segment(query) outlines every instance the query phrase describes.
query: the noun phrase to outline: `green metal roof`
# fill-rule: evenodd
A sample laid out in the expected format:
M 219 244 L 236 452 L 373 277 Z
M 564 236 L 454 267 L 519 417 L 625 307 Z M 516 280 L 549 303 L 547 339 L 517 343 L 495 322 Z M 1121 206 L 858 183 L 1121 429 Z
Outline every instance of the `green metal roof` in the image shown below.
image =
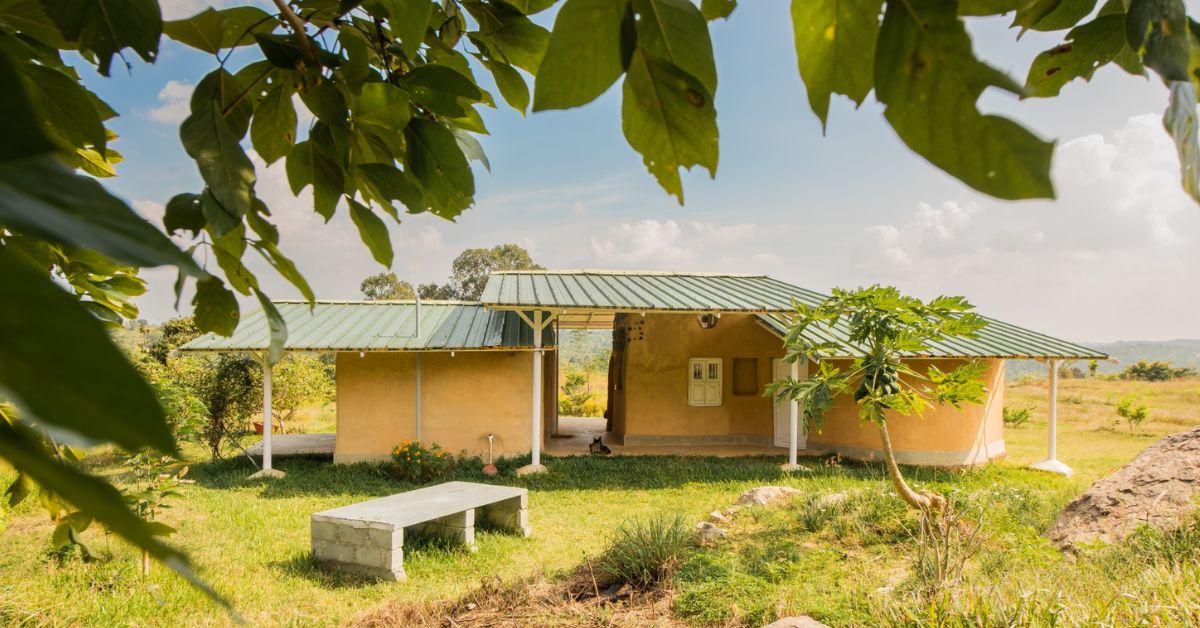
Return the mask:
M 931 350 L 923 353 L 911 353 L 909 357 L 938 358 L 1066 359 L 1108 359 L 1108 355 L 1093 349 L 1058 339 L 1011 324 L 989 318 L 983 317 L 989 324 L 978 333 L 977 338 L 958 338 L 931 343 Z M 811 342 L 821 342 L 834 341 L 848 344 L 848 327 L 845 321 L 840 321 L 834 326 L 810 326 L 805 335 L 805 339 Z M 756 319 L 781 339 L 786 337 L 791 316 L 786 314 L 759 314 Z
M 576 271 L 505 271 L 492 273 L 480 301 L 489 308 L 523 308 L 612 310 L 636 312 L 667 311 L 694 312 L 791 312 L 793 300 L 814 305 L 823 299 L 822 295 L 761 275 L 580 270 Z
M 629 312 L 737 312 L 760 314 L 759 321 L 782 338 L 786 334 L 788 319 L 794 311 L 793 301 L 814 306 L 826 296 L 763 275 L 580 270 L 576 271 L 507 271 L 492 273 L 480 301 L 488 308 L 515 309 L 540 308 L 550 310 L 605 310 Z M 1102 352 L 992 319 L 988 319 L 989 325 L 974 339 L 956 339 L 936 343 L 928 355 L 911 357 L 987 357 L 1017 359 L 1108 359 Z M 812 329 L 813 340 L 845 339 L 847 331 L 844 323 L 835 328 Z
M 285 351 L 394 351 L 513 350 L 534 348 L 532 330 L 515 312 L 491 311 L 474 302 L 452 302 L 424 301 L 420 304 L 421 336 L 416 336 L 416 307 L 413 301 L 318 301 L 311 308 L 306 301 L 275 301 L 276 306 L 287 324 L 288 332 Z M 260 308 L 243 317 L 232 336 L 228 338 L 209 333 L 195 339 L 180 348 L 186 351 L 263 351 L 268 347 L 269 333 L 266 318 Z M 543 336 L 543 346 L 552 347 L 554 343 L 552 330 L 547 328 Z

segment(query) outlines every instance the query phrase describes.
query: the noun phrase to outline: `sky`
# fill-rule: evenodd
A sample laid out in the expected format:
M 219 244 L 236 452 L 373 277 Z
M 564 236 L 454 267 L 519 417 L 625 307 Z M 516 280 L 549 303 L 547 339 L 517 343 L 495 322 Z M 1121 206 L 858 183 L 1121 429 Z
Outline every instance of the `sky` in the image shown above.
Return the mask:
M 503 106 L 482 112 L 491 134 L 480 138 L 492 169 L 476 168 L 476 204 L 453 223 L 430 215 L 402 216 L 402 224 L 389 223 L 396 257 L 392 270 L 408 282 L 445 282 L 453 258 L 464 249 L 513 242 L 528 248 L 537 263 L 550 267 L 763 273 L 816 291 L 884 282 L 923 298 L 944 294 L 964 295 L 986 315 L 1074 341 L 1157 340 L 1199 336 L 1200 291 L 1194 270 L 1200 265 L 1200 207 L 1182 192 L 1174 146 L 1160 124 L 1168 94 L 1158 80 L 1129 76 L 1113 66 L 1100 70 L 1090 83 L 1072 82 L 1056 100 L 1021 100 L 1004 93 L 985 92 L 980 107 L 1015 119 L 1056 144 L 1053 171 L 1057 200 L 1002 202 L 974 192 L 909 151 L 887 125 L 872 95 L 861 107 L 835 95 L 826 132 L 811 112 L 796 67 L 786 0 L 752 0 L 711 28 L 720 82 L 716 96 L 721 154 L 715 181 L 703 170 L 684 174 L 685 206 L 661 190 L 621 135 L 619 85 L 585 108 L 523 115 Z M 213 57 L 164 39 L 157 63 L 115 69 L 111 79 L 81 66 L 87 85 L 123 114 L 111 123 L 125 160 L 107 186 L 159 225 L 164 203 L 176 193 L 200 191 L 201 179 L 179 144 L 178 129 L 193 85 L 216 65 Z M 312 211 L 310 191 L 292 196 L 281 161 L 269 167 L 252 153 L 258 176 L 257 193 L 268 204 L 281 231 L 281 249 L 295 260 L 320 299 L 358 299 L 361 278 L 383 270 L 368 254 L 343 208 L 328 225 Z M 1018 41 L 1004 18 L 969 21 L 978 55 L 1022 81 L 1035 54 L 1060 43 L 1062 34 L 1027 33 Z M 157 322 L 188 312 L 187 295 L 176 311 L 169 270 L 144 270 L 151 289 L 138 302 L 143 318 Z M 260 263 L 251 264 L 272 298 L 299 298 L 296 290 Z M 182 18 L 216 2 L 162 0 L 166 19 Z

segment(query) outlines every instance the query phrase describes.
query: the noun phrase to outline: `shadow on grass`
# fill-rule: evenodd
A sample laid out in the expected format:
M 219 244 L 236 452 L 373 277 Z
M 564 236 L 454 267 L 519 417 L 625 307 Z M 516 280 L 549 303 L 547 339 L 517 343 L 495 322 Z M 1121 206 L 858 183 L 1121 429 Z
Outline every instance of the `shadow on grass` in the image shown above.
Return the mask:
M 268 566 L 282 575 L 305 579 L 320 587 L 328 590 L 357 589 L 365 588 L 390 581 L 385 579 L 362 575 L 345 573 L 321 566 L 315 559 L 310 551 L 296 553 L 286 560 L 268 562 Z M 472 553 L 465 545 L 433 535 L 410 532 L 406 529 L 403 552 L 406 565 L 414 560 L 418 560 L 424 555 L 436 558 Z
M 501 473 L 491 479 L 480 474 L 480 460 L 463 460 L 444 477 L 432 482 L 418 484 L 398 479 L 385 464 L 363 463 L 336 465 L 321 457 L 290 457 L 277 460 L 275 467 L 286 473 L 285 477 L 268 481 L 256 481 L 247 479 L 256 469 L 245 457 L 193 464 L 189 475 L 198 485 L 213 489 L 231 489 L 257 487 L 263 498 L 282 498 L 342 495 L 358 499 L 395 494 L 425 485 L 457 480 L 525 487 L 535 491 L 592 490 L 646 490 L 672 488 L 696 484 L 748 483 L 767 484 L 779 483 L 788 478 L 778 467 L 785 459 L 781 456 L 719 457 L 665 456 L 544 457 L 549 473 L 517 477 L 515 470 L 530 461 L 528 456 L 506 458 L 496 461 Z M 1011 476 L 1022 472 L 1010 466 L 988 465 L 980 468 L 959 470 L 906 467 L 903 472 L 910 481 L 949 490 L 965 482 L 978 483 L 996 479 L 998 474 Z M 874 482 L 887 480 L 882 463 L 845 462 L 835 467 L 824 466 L 819 459 L 801 460 L 806 470 L 789 477 L 812 481 L 821 479 Z

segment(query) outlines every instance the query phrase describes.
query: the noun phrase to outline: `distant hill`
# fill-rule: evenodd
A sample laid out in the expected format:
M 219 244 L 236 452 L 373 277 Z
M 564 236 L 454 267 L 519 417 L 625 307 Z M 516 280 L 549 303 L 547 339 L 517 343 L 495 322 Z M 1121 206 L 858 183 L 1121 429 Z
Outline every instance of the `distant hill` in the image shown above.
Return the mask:
M 1099 373 L 1119 373 L 1127 366 L 1140 360 L 1168 362 L 1174 366 L 1194 368 L 1200 370 L 1200 339 L 1179 339 L 1166 341 L 1121 341 L 1110 343 L 1081 343 L 1108 354 L 1119 363 L 1101 362 L 1098 367 Z M 1026 373 L 1045 373 L 1045 365 L 1034 361 L 1009 361 L 1005 375 L 1010 380 L 1016 379 Z M 1086 361 L 1080 361 L 1071 365 L 1086 371 L 1087 367 Z

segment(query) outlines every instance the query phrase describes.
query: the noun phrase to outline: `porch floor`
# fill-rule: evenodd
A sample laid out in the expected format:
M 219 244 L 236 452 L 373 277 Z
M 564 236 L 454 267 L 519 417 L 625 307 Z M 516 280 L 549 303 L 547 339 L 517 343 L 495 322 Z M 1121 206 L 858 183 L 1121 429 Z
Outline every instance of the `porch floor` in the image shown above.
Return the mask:
M 596 436 L 602 437 L 604 444 L 610 447 L 614 454 L 627 455 L 672 455 L 729 457 L 767 455 L 784 456 L 787 448 L 746 444 L 716 445 L 634 445 L 630 446 L 618 445 L 613 442 L 611 433 L 605 431 L 606 420 L 602 418 L 559 417 L 559 425 L 558 436 L 544 440 L 544 450 L 547 454 L 556 456 L 585 455 L 589 454 L 588 447 Z M 819 452 L 810 452 L 800 449 L 798 455 L 817 455 Z
M 273 434 L 272 439 L 272 457 L 279 457 L 307 455 L 323 455 L 332 456 L 334 452 L 335 440 L 335 433 L 309 433 L 307 434 Z M 262 456 L 263 447 L 261 441 L 247 448 L 249 455 L 258 457 Z

